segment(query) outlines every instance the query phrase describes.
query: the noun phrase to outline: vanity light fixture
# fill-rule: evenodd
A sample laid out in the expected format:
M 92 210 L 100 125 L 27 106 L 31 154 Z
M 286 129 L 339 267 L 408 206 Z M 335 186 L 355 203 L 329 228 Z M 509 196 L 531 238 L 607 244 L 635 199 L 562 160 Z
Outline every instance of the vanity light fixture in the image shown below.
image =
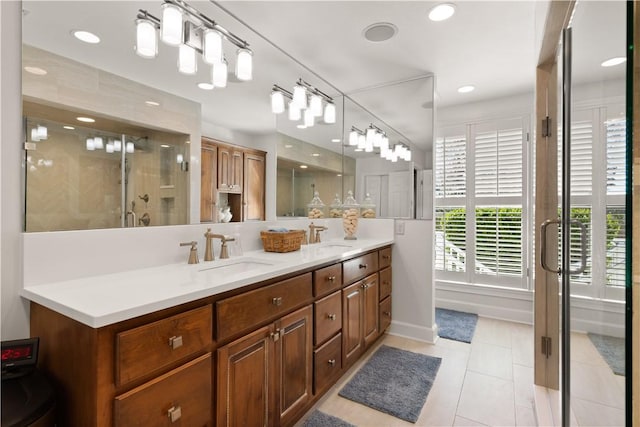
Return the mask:
M 104 149 L 104 145 L 103 138 L 99 136 L 97 136 L 93 138 L 95 149 L 100 149 L 98 150 Z
M 118 139 L 117 139 L 113 141 L 114 149 L 115 152 L 121 152 L 122 148 L 122 141 Z
M 38 142 L 42 140 L 46 140 L 48 137 L 48 131 L 46 126 L 40 125 L 35 126 L 31 131 L 31 140 L 34 142 Z
M 86 150 L 90 151 L 94 151 L 95 149 L 94 141 L 93 138 L 86 138 Z
M 75 127 L 67 125 L 66 125 L 62 127 L 64 128 L 62 129 L 71 130 L 75 130 Z
M 81 122 L 90 123 L 94 123 L 95 121 L 95 119 L 87 117 L 77 117 L 76 119 Z
M 179 153 L 176 156 L 176 163 L 178 164 L 182 164 L 184 160 L 184 158 L 183 154 Z
M 113 141 L 109 141 L 105 146 L 105 151 L 108 153 L 113 153 L 114 151 L 114 145 Z
M 197 54 L 201 55 L 205 63 L 213 66 L 212 77 L 213 85 L 217 87 L 226 87 L 228 65 L 224 55 L 222 41 L 226 40 L 238 48 L 236 52 L 235 75 L 239 81 L 245 81 L 252 80 L 253 68 L 252 52 L 249 48 L 249 44 L 183 0 L 163 0 L 161 19 L 140 8 L 136 21 L 136 53 L 143 58 L 155 58 L 158 53 L 158 38 L 168 45 L 179 47 L 178 66 L 180 72 L 186 74 L 195 74 L 197 70 Z
M 132 142 L 127 142 L 126 145 L 126 152 L 129 153 L 134 153 L 135 149 L 134 143 Z
M 303 80 L 299 78 L 291 92 L 276 84 L 273 85 L 271 96 L 271 105 L 273 114 L 279 114 L 284 112 L 284 98 L 289 99 L 288 106 L 288 116 L 290 120 L 297 121 L 304 117 L 305 127 L 311 127 L 314 123 L 315 117 L 322 117 L 325 124 L 332 124 L 336 123 L 336 108 L 332 98 Z M 302 113 L 304 109 L 304 116 Z

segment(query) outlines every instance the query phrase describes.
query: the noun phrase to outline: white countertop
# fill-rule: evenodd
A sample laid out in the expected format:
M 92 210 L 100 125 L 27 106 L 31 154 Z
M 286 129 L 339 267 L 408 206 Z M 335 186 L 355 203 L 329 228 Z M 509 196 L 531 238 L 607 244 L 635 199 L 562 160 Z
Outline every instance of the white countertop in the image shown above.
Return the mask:
M 98 328 L 174 306 L 243 287 L 247 285 L 330 262 L 338 262 L 377 248 L 392 244 L 394 240 L 382 239 L 359 239 L 354 241 L 338 240 L 303 246 L 299 251 L 284 253 L 257 251 L 245 252 L 243 256 L 194 264 L 173 264 L 58 282 L 25 287 L 21 292 L 21 296 L 91 327 Z

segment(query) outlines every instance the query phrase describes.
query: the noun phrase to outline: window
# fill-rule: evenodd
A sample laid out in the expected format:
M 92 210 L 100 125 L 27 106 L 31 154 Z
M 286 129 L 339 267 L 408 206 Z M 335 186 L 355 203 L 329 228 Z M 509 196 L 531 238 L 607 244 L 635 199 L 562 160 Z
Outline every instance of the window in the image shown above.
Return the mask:
M 435 145 L 436 163 L 435 167 L 436 243 L 436 277 L 441 279 L 511 287 L 526 287 L 528 235 L 522 234 L 529 219 L 525 213 L 526 163 L 525 148 L 528 137 L 528 118 L 518 118 L 509 120 L 479 123 L 446 130 L 443 136 L 437 139 Z

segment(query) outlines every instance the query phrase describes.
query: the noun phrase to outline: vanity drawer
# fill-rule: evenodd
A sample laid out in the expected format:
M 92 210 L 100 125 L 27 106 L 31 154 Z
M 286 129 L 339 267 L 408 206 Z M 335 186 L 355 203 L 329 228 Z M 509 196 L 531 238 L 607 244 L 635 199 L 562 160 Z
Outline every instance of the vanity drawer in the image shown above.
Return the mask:
M 177 361 L 204 349 L 212 341 L 212 309 L 211 305 L 195 309 L 133 329 L 116 334 L 116 357 L 115 361 L 116 381 L 117 385 L 122 385 L 172 364 Z
M 298 307 L 311 302 L 312 298 L 312 274 L 310 272 L 286 280 L 222 300 L 217 302 L 217 339 L 221 340 L 231 337 L 239 333 L 255 329 L 263 323 L 274 319 Z
M 386 328 L 390 325 L 392 317 L 391 312 L 392 307 L 391 300 L 391 295 L 379 303 L 379 318 L 380 326 L 379 330 L 382 334 Z
M 321 299 L 314 303 L 314 345 L 320 344 L 340 330 L 342 323 L 342 301 L 341 292 L 337 291 Z
M 322 346 L 314 351 L 314 394 L 322 390 L 328 385 L 332 384 L 342 371 L 342 335 L 338 334 Z
M 392 288 L 392 271 L 391 267 L 387 267 L 379 272 L 380 292 L 379 298 L 381 301 L 385 298 L 391 294 Z
M 392 251 L 391 247 L 381 249 L 378 253 L 379 255 L 379 268 L 384 268 L 392 265 Z
M 348 284 L 365 277 L 377 271 L 378 269 L 378 252 L 374 252 L 343 262 L 343 280 L 344 284 Z
M 319 269 L 313 272 L 313 282 L 314 296 L 316 297 L 324 295 L 330 292 L 341 288 L 342 284 L 342 264 L 339 263 L 334 265 Z
M 114 409 L 114 423 L 115 427 L 128 426 L 166 426 L 176 423 L 181 426 L 212 426 L 212 412 L 211 408 L 212 396 L 212 367 L 211 352 L 202 356 L 134 389 L 115 398 Z

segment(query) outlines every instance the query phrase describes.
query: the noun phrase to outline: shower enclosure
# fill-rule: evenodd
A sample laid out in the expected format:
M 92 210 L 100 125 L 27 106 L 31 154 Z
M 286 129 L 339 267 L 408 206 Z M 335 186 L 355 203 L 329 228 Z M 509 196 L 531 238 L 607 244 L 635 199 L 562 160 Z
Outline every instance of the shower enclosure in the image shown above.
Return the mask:
M 26 232 L 94 229 L 162 225 L 185 224 L 188 219 L 188 153 L 187 136 L 107 121 L 98 119 L 96 127 L 78 125 L 77 119 L 59 121 L 50 118 L 52 114 L 28 114 L 29 104 L 25 103 L 26 156 L 25 161 L 26 185 L 25 228 Z

